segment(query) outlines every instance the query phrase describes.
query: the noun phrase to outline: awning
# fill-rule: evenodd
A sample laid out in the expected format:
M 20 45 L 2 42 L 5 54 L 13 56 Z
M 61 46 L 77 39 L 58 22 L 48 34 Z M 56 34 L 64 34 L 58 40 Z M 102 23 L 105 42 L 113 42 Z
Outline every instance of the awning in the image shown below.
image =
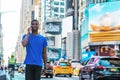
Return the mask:
M 88 45 L 116 45 L 120 44 L 120 41 L 106 41 L 102 42 L 89 42 Z

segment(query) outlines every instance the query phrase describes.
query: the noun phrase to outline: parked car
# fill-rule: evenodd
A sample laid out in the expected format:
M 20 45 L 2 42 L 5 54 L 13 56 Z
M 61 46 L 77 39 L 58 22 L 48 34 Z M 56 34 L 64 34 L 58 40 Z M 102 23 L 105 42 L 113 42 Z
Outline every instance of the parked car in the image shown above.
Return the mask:
M 61 75 L 65 75 L 63 76 L 70 75 L 68 76 L 72 77 L 73 69 L 70 62 L 66 61 L 58 61 L 56 62 L 55 63 L 53 68 L 54 72 L 55 77 L 56 76 Z
M 49 75 L 51 79 L 52 77 L 53 79 L 53 74 L 54 76 L 53 71 L 53 64 L 51 62 L 47 62 L 46 67 L 46 71 L 45 73 L 43 69 L 42 74 L 42 76 L 46 76 L 47 79 Z
M 120 80 L 120 58 L 116 57 L 104 56 L 93 56 L 95 57 L 91 57 L 86 63 L 85 65 L 84 63 L 84 65 L 80 70 L 79 80 L 83 80 L 87 79 L 94 80 L 105 80 L 103 79 L 108 80 L 106 79 L 111 80 L 111 79 L 116 80 Z

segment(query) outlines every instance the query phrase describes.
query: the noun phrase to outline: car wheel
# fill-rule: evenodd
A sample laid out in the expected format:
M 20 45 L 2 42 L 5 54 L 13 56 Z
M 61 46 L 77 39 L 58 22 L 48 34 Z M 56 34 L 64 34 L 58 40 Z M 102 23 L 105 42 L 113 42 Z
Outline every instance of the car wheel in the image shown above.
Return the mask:
M 53 75 L 50 75 L 50 78 L 53 78 Z
M 90 73 L 90 78 L 91 80 L 95 80 L 93 72 L 91 75 Z
M 82 78 L 82 74 L 80 72 L 79 76 L 79 80 L 84 80 L 84 78 Z
M 46 78 L 48 78 L 48 75 L 46 75 Z
M 72 77 L 72 74 L 69 74 L 69 77 Z
M 55 78 L 56 77 L 59 75 L 55 74 Z

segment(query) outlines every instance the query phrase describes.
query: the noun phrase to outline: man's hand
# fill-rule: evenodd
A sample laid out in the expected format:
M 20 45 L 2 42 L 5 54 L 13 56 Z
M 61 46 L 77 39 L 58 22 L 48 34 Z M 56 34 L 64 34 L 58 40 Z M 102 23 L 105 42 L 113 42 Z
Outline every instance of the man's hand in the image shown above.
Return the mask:
M 28 33 L 32 33 L 32 30 L 30 26 L 28 29 Z
M 44 75 L 46 72 L 46 67 L 44 67 L 43 72 Z

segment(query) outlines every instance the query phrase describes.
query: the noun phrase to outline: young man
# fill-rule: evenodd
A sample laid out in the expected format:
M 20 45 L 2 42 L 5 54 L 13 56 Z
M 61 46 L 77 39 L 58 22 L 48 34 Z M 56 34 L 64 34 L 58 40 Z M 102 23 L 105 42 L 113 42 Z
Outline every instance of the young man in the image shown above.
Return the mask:
M 26 67 L 25 80 L 40 80 L 41 76 L 42 69 L 43 63 L 44 61 L 44 71 L 46 71 L 46 66 L 47 58 L 46 54 L 47 40 L 42 35 L 38 34 L 39 22 L 36 20 L 32 20 L 31 23 L 31 27 L 28 28 L 28 30 L 27 34 L 23 35 L 22 42 L 22 44 L 25 48 L 26 46 L 26 57 L 24 63 L 25 65 L 26 63 Z

